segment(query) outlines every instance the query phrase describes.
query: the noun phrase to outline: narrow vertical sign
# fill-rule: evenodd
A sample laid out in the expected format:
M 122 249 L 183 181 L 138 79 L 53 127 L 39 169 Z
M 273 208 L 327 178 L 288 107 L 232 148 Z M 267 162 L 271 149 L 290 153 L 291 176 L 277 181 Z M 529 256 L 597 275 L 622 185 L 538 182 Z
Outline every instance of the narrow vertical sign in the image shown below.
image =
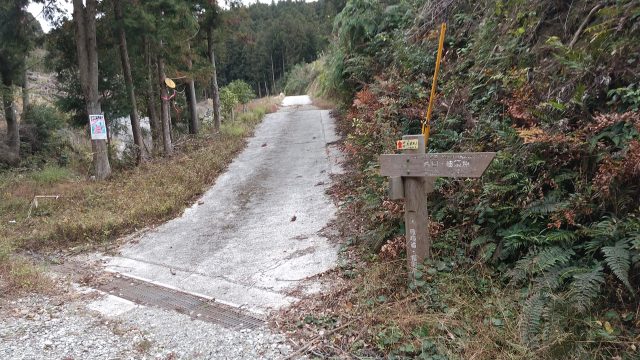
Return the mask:
M 104 115 L 101 114 L 97 115 L 89 115 L 91 138 L 93 140 L 107 140 L 107 129 L 105 120 Z

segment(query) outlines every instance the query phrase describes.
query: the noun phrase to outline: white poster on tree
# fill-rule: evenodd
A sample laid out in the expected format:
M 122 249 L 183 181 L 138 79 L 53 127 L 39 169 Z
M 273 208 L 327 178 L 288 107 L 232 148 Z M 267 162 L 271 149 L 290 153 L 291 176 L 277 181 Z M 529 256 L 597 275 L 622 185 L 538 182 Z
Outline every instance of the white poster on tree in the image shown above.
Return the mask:
M 104 115 L 100 114 L 101 115 L 89 115 L 91 135 L 91 140 L 107 140 L 107 129 L 105 120 Z

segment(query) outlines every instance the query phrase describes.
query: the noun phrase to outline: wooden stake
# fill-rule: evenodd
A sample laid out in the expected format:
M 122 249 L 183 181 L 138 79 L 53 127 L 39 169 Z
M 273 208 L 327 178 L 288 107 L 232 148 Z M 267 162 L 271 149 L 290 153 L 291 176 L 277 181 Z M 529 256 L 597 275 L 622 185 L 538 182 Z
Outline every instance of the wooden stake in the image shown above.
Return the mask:
M 396 200 L 403 199 L 405 195 L 404 194 L 404 187 L 402 177 L 399 176 L 389 177 L 389 184 L 388 195 L 391 200 Z
M 417 269 L 417 265 L 423 263 L 425 259 L 430 257 L 431 241 L 428 231 L 428 218 L 426 196 L 425 179 L 423 176 L 413 177 L 409 173 L 408 176 L 404 176 L 403 180 L 405 199 L 405 221 L 406 235 L 407 261 L 409 272 L 409 279 L 412 280 Z M 420 135 L 405 135 L 402 140 L 418 140 L 419 144 L 418 149 L 412 150 L 404 150 L 404 154 L 425 154 L 424 136 Z

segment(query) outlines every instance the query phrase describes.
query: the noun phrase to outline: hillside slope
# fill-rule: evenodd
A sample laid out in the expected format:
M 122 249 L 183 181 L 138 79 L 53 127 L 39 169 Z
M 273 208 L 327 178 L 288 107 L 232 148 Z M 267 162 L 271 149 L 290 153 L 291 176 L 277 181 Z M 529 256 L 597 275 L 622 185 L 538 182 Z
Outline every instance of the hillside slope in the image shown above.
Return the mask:
M 424 264 L 428 274 L 424 288 L 400 294 L 386 285 L 371 290 L 372 267 L 389 269 L 389 260 L 377 262 L 361 274 L 363 290 L 370 299 L 380 296 L 404 302 L 418 295 L 426 303 L 415 307 L 414 321 L 399 323 L 400 319 L 373 317 L 377 331 L 370 338 L 384 355 L 459 358 L 630 358 L 638 355 L 640 235 L 640 33 L 640 1 L 466 1 L 349 1 L 335 23 L 335 38 L 315 86 L 345 103 L 346 148 L 360 173 L 351 178 L 353 191 L 346 213 L 358 213 L 364 225 L 356 236 L 383 258 L 394 258 L 404 245 L 400 206 L 385 199 L 386 181 L 377 174 L 377 155 L 392 151 L 396 140 L 403 134 L 419 133 L 429 94 L 440 22 L 449 25 L 428 152 L 497 151 L 497 157 L 481 180 L 438 179 L 430 206 L 436 260 Z M 403 273 L 386 274 L 383 281 L 402 283 Z M 434 345 L 424 350 L 424 340 Z M 453 295 L 467 297 L 463 303 Z

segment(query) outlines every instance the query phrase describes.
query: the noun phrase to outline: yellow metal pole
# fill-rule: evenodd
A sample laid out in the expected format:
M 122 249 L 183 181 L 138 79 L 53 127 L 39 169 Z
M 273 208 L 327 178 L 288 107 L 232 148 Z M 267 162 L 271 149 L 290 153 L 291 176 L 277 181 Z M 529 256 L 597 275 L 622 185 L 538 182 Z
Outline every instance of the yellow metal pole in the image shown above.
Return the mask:
M 446 23 L 442 23 L 441 28 L 436 62 L 431 91 L 426 117 L 425 121 L 423 122 L 422 129 L 422 133 L 424 137 L 425 147 L 427 146 L 430 133 L 430 126 L 431 116 L 434 100 L 436 95 L 436 91 L 437 79 L 439 71 L 443 48 L 445 35 L 446 31 Z

